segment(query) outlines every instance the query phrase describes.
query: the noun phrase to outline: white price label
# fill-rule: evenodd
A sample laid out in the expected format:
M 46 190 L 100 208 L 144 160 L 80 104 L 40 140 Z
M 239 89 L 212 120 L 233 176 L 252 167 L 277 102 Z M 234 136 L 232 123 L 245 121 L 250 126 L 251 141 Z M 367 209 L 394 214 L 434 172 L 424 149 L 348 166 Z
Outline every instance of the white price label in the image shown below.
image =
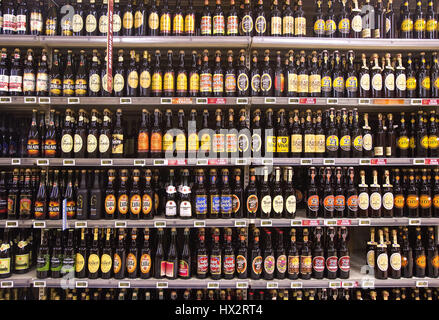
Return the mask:
M 329 288 L 341 288 L 341 283 L 338 281 L 329 281 Z
M 194 221 L 194 227 L 205 227 L 206 223 L 205 225 L 205 221 Z
M 163 289 L 169 288 L 168 287 L 168 282 L 157 282 L 156 284 L 156 288 Z
M 48 166 L 49 164 L 49 159 L 37 159 L 37 165 L 40 166 Z
M 80 102 L 80 98 L 74 97 L 70 98 L 68 98 L 67 103 L 70 104 L 79 104 Z
M 262 159 L 262 164 L 265 165 L 273 165 L 273 159 Z
M 76 221 L 75 224 L 75 228 L 87 228 L 87 221 Z
M 271 227 L 272 225 L 272 220 L 270 219 L 268 220 L 261 220 L 261 226 L 267 227 Z
M 46 287 L 46 281 L 36 280 L 34 280 L 33 283 L 33 287 L 38 288 L 42 288 Z
M 208 159 L 197 159 L 196 165 L 203 166 L 207 166 L 208 164 Z
M 359 105 L 369 105 L 371 103 L 370 99 L 369 99 L 361 98 L 363 99 L 359 99 L 358 102 Z
M 424 280 L 417 280 L 416 283 L 416 287 L 428 287 L 428 281 Z
M 291 220 L 291 226 L 302 226 L 302 220 Z
M 234 164 L 237 165 L 247 165 L 248 162 L 247 159 L 235 159 Z
M 75 159 L 63 159 L 63 166 L 75 166 L 75 163 L 76 165 Z
M 248 282 L 237 282 L 236 284 L 236 288 L 239 289 L 247 289 L 248 287 Z
M 172 104 L 172 98 L 161 98 L 161 104 Z
M 14 286 L 14 282 L 12 281 L 1 281 L 0 286 L 2 288 L 13 288 Z
M 371 289 L 375 288 L 374 281 L 375 280 L 363 280 L 361 285 L 363 289 L 371 288 Z
M 247 223 L 246 224 L 246 220 L 235 220 L 234 222 L 234 226 L 237 227 L 246 227 Z
M 12 102 L 12 98 L 10 97 L 0 97 L 0 103 L 10 103 Z
M 303 283 L 302 282 L 294 281 L 295 282 L 291 282 L 291 288 L 294 289 L 299 289 L 303 287 Z
M 249 102 L 248 103 L 248 98 L 237 98 L 236 101 L 237 104 L 248 104 Z
M 371 162 L 370 159 L 362 158 L 360 159 L 359 160 L 359 165 L 370 165 Z
M 115 221 L 115 228 L 126 228 L 127 226 L 127 222 L 125 221 Z
M 371 220 L 369 219 L 359 219 L 359 225 L 362 226 L 370 226 L 371 222 Z
M 327 104 L 330 105 L 335 105 L 339 103 L 338 98 L 328 98 L 327 100 Z
M 136 166 L 145 166 L 146 162 L 144 159 L 136 159 L 135 161 L 134 159 L 133 165 Z
M 48 97 L 39 97 L 38 102 L 40 104 L 49 104 L 51 103 L 51 99 Z
M 165 228 L 166 226 L 166 221 L 155 221 L 154 223 L 154 227 L 157 228 Z
M 342 288 L 353 288 L 355 285 L 355 283 L 351 281 L 343 281 L 342 284 Z
M 414 159 L 413 160 L 413 165 L 425 165 L 425 158 L 416 158 Z
M 422 105 L 422 99 L 411 99 L 411 105 Z
M 207 104 L 208 102 L 207 98 L 196 98 L 196 104 Z
M 8 221 L 6 221 L 6 223 L 5 227 L 8 228 L 14 228 L 18 227 L 18 221 L 12 220 Z
M 266 105 L 267 104 L 275 104 L 276 102 L 276 98 L 272 97 L 266 97 L 264 101 Z
M 168 165 L 168 160 L 166 159 L 154 159 L 153 165 L 156 166 L 164 166 Z
M 119 281 L 118 284 L 118 288 L 130 288 L 130 282 L 128 281 Z
M 21 159 L 19 158 L 15 158 L 11 159 L 11 165 L 21 165 Z
M 421 220 L 419 219 L 409 219 L 409 225 L 416 225 L 416 226 L 421 224 Z
M 132 104 L 132 99 L 130 98 L 120 98 L 120 104 Z
M 113 164 L 113 160 L 111 159 L 101 159 L 101 166 L 112 166 Z
M 208 282 L 207 284 L 207 288 L 210 289 L 218 289 L 220 285 L 219 282 Z
M 267 282 L 266 286 L 268 290 L 269 289 L 277 289 L 278 287 L 278 282 Z
M 75 283 L 75 287 L 78 288 L 87 288 L 88 286 L 88 281 L 76 281 Z
M 35 97 L 24 97 L 24 103 L 28 103 L 33 104 L 37 102 L 37 98 Z
M 44 221 L 34 221 L 33 224 L 33 228 L 46 228 L 46 222 Z
M 313 161 L 312 159 L 301 159 L 300 161 L 301 165 L 312 165 Z
M 337 220 L 335 219 L 325 219 L 324 221 L 324 225 L 327 226 L 336 226 L 337 224 Z
M 324 165 L 335 165 L 335 161 L 337 160 L 333 159 L 324 159 L 324 162 L 323 160 Z
M 289 98 L 288 101 L 289 104 L 299 104 L 300 100 L 299 98 Z

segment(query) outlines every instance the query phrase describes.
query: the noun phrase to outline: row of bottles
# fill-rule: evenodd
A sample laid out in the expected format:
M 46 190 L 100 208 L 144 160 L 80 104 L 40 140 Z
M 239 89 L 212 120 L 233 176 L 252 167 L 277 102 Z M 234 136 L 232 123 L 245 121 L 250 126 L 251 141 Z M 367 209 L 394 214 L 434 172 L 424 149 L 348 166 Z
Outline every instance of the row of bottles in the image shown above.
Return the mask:
M 374 275 L 376 279 L 385 279 L 389 278 L 394 279 L 415 277 L 420 278 L 428 277 L 436 279 L 439 275 L 439 262 L 438 245 L 436 241 L 436 235 L 433 227 L 423 228 L 418 227 L 402 228 L 389 230 L 386 226 L 385 228 L 376 230 L 371 227 L 370 236 L 370 241 L 367 242 L 367 263 L 369 270 Z M 376 238 L 376 231 L 378 237 Z
M 59 112 L 51 110 L 47 121 L 45 113 L 34 109 L 27 133 L 13 134 L 11 125 L 7 130 L 2 124 L 2 157 L 19 156 L 23 157 L 70 158 L 243 158 L 247 157 L 312 158 L 316 157 L 343 158 L 439 157 L 438 118 L 435 111 L 411 113 L 409 119 L 404 112 L 400 114 L 398 122 L 392 113 L 385 115 L 380 113 L 371 119 L 367 113 L 360 115 L 356 107 L 352 110 L 331 108 L 324 111 L 306 111 L 279 109 L 276 113 L 270 108 L 263 113 L 260 109 L 255 109 L 252 115 L 244 109 L 240 109 L 236 116 L 233 108 L 227 110 L 216 109 L 213 120 L 210 110 L 204 109 L 200 118 L 196 109 L 190 109 L 188 120 L 183 109 L 178 110 L 176 124 L 175 113 L 170 109 L 166 109 L 164 114 L 157 108 L 152 113 L 142 108 L 141 119 L 130 116 L 131 122 L 122 117 L 122 109 L 117 109 L 115 117 L 109 109 L 104 109 L 103 115 L 95 109 L 91 109 L 91 116 L 85 109 L 80 109 L 77 118 L 72 109 L 66 109 L 63 122 Z M 130 122 L 132 130 L 127 130 Z
M 114 65 L 112 88 L 108 88 L 107 57 L 104 52 L 104 62 L 96 49 L 92 51 L 91 56 L 82 49 L 76 57 L 70 49 L 62 56 L 57 48 L 53 51 L 52 65 L 49 69 L 47 53 L 44 48 L 38 57 L 31 48 L 22 59 L 20 49 L 16 48 L 9 59 L 6 47 L 1 50 L 0 67 L 0 95 L 49 96 L 80 97 L 88 96 L 143 97 L 241 97 L 247 96 L 365 98 L 420 98 L 439 97 L 439 66 L 437 52 L 433 52 L 428 60 L 424 51 L 416 58 L 409 52 L 404 60 L 402 53 L 393 57 L 388 52 L 380 58 L 378 54 L 373 54 L 368 61 L 366 54 L 361 54 L 361 60 L 356 59 L 354 51 L 350 50 L 344 55 L 337 50 L 330 54 L 326 49 L 319 53 L 313 51 L 308 57 L 303 49 L 298 54 L 291 50 L 284 55 L 278 50 L 274 60 L 270 60 L 270 50 L 265 50 L 263 61 L 259 61 L 259 51 L 252 51 L 250 66 L 248 69 L 245 49 L 240 51 L 237 56 L 232 50 L 228 50 L 225 58 L 220 50 L 215 51 L 214 59 L 209 58 L 209 51 L 205 50 L 200 54 L 192 50 L 189 67 L 183 49 L 178 52 L 178 62 L 174 63 L 174 51 L 168 50 L 164 62 L 160 50 L 155 50 L 153 63 L 147 50 L 143 51 L 142 57 L 134 50 L 130 50 L 128 61 L 122 49 L 118 50 Z
M 11 229 L 2 229 L 0 241 L 0 278 L 7 278 L 14 274 L 21 274 L 29 272 L 31 268 L 36 265 L 36 242 L 34 232 L 30 229 L 21 229 L 17 230 Z
M 37 259 L 37 277 L 41 279 L 49 277 L 58 278 L 69 272 L 77 278 L 95 279 L 99 277 L 104 279 L 143 278 L 189 279 L 193 276 L 200 279 L 248 279 L 296 279 L 349 278 L 350 268 L 350 259 L 347 244 L 347 228 L 325 228 L 317 227 L 313 229 L 303 229 L 300 233 L 301 242 L 295 228 L 290 230 L 290 242 L 283 236 L 288 230 L 274 229 L 262 229 L 263 241 L 260 241 L 261 230 L 254 228 L 248 240 L 245 229 L 219 228 L 191 230 L 187 228 L 180 232 L 174 229 L 168 230 L 171 238 L 165 236 L 165 230 L 158 228 L 155 237 L 150 237 L 151 231 L 147 228 L 143 230 L 143 242 L 137 229 L 126 230 L 118 228 L 116 237 L 109 228 L 100 232 L 96 227 L 90 236 L 86 236 L 85 229 L 81 229 L 77 245 L 73 245 L 74 229 L 69 229 L 67 242 L 61 249 L 62 234 L 61 230 L 55 231 L 56 247 L 49 247 L 48 242 L 50 237 L 47 231 L 43 231 Z M 52 272 L 51 261 L 55 258 L 61 261 L 61 272 Z M 64 260 L 69 257 L 68 268 Z

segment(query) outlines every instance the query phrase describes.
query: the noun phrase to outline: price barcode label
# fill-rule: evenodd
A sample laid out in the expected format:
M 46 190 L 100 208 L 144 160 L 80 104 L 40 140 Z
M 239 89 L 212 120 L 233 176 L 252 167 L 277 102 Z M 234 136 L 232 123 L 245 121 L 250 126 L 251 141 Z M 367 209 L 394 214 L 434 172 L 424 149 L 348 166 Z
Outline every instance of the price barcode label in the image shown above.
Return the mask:
M 235 220 L 234 225 L 236 227 L 246 227 L 247 224 L 245 220 Z
M 375 289 L 374 280 L 363 280 L 361 285 L 363 289 L 369 288 L 373 289 L 374 287 Z
M 334 165 L 335 163 L 335 159 L 324 159 L 323 163 L 325 164 L 323 165 Z
M 371 161 L 370 163 L 370 159 L 369 159 L 361 158 L 363 159 L 359 159 L 359 165 L 370 165 Z
M 33 224 L 33 228 L 46 228 L 46 222 L 44 221 L 34 221 Z
M 196 104 L 206 104 L 208 103 L 208 99 L 206 98 L 196 98 Z
M 154 159 L 153 165 L 156 166 L 163 166 L 168 165 L 168 160 L 166 159 Z
M 0 103 L 10 103 L 12 102 L 12 98 L 10 97 L 0 97 Z
M 21 165 L 21 159 L 19 158 L 15 158 L 11 159 L 11 165 Z
M 115 221 L 115 228 L 126 228 L 127 226 L 127 222 L 125 221 Z
M 371 222 L 371 220 L 369 219 L 359 219 L 359 225 L 362 226 L 370 226 Z
M 247 165 L 247 159 L 235 159 L 234 164 L 237 165 Z
M 339 102 L 337 98 L 328 98 L 327 100 L 327 104 L 332 104 L 332 105 L 340 103 Z
M 49 104 L 51 103 L 51 99 L 48 97 L 39 97 L 38 102 L 40 104 Z
M 206 223 L 205 225 L 205 221 L 194 221 L 194 227 L 205 227 Z
M 207 288 L 210 289 L 218 289 L 220 285 L 219 286 L 219 282 L 208 282 L 207 284 Z
M 272 220 L 261 220 L 261 226 L 263 226 L 267 227 L 272 226 Z
M 12 281 L 1 281 L 0 286 L 2 288 L 13 288 L 14 286 L 14 282 Z
M 249 103 L 248 100 L 249 102 L 248 98 L 237 98 L 236 101 L 237 104 L 247 104 Z
M 46 287 L 46 281 L 36 280 L 34 280 L 33 283 L 33 287 L 38 288 L 42 288 Z
M 75 159 L 63 159 L 63 166 L 75 166 Z
M 273 165 L 273 159 L 262 159 L 262 164 L 265 165 Z
M 301 282 L 294 281 L 296 282 L 291 282 L 291 288 L 294 289 L 299 289 L 303 287 L 303 283 Z
M 37 159 L 37 165 L 40 166 L 48 166 L 49 164 L 49 160 L 47 159 Z
M 312 159 L 301 159 L 300 161 L 301 165 L 312 165 L 313 161 Z
M 168 282 L 157 282 L 156 284 L 156 288 L 162 289 L 167 288 L 168 288 Z
M 342 284 L 342 288 L 353 288 L 355 285 L 355 283 L 351 281 L 343 281 Z
M 118 288 L 130 288 L 130 282 L 128 281 L 119 281 L 118 284 Z
M 132 104 L 132 99 L 130 98 L 120 98 L 120 104 Z
M 419 225 L 421 224 L 421 220 L 419 219 L 409 219 L 409 225 Z
M 111 159 L 101 159 L 101 166 L 112 166 L 113 164 L 113 160 Z
M 428 287 L 428 281 L 424 280 L 420 280 L 416 281 L 416 287 Z
M 329 288 L 341 288 L 341 283 L 338 281 L 330 281 L 329 284 Z
M 417 159 L 413 159 L 413 164 L 416 165 L 425 165 L 425 159 L 423 158 L 415 158 Z
M 236 284 L 236 288 L 239 289 L 247 289 L 248 287 L 248 282 L 237 282 Z
M 197 159 L 196 165 L 207 166 L 208 164 L 208 159 Z
M 411 99 L 411 105 L 422 105 L 422 99 Z
M 155 221 L 154 223 L 154 227 L 157 228 L 165 228 L 166 226 L 166 221 Z
M 172 98 L 161 98 L 161 104 L 172 104 Z
M 87 228 L 87 221 L 76 221 L 75 224 L 75 228 Z
M 276 102 L 276 98 L 270 97 L 266 97 L 264 101 L 266 105 L 267 104 L 275 104 Z
M 134 159 L 133 165 L 136 166 L 145 166 L 146 162 L 144 159 L 136 159 L 135 161 Z
M 369 105 L 371 103 L 370 99 L 359 99 L 358 102 L 359 105 Z
M 337 220 L 333 219 L 325 219 L 324 222 L 325 226 L 336 226 L 337 224 Z
M 278 286 L 278 282 L 267 282 L 266 286 L 268 290 L 269 289 L 277 289 L 279 285 Z
M 291 226 L 302 226 L 302 220 L 291 220 Z
M 31 103 L 36 103 L 37 101 L 36 97 L 25 97 L 24 99 L 24 103 L 28 103 L 33 104 Z
M 75 287 L 78 288 L 87 288 L 88 286 L 88 281 L 76 281 L 75 283 Z
M 5 227 L 8 228 L 14 228 L 18 227 L 18 221 L 12 220 L 10 221 L 6 221 Z
M 67 103 L 70 104 L 79 104 L 80 102 L 80 98 L 72 97 L 74 98 L 68 98 Z
M 300 100 L 299 98 L 289 98 L 288 101 L 289 104 L 299 104 Z

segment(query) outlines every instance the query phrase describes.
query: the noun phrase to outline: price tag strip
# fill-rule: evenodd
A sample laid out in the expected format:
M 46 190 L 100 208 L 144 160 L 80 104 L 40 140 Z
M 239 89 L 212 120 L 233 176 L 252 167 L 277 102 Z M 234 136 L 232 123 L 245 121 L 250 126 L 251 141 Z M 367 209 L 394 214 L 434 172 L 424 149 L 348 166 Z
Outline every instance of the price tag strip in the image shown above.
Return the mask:
M 207 288 L 210 289 L 218 289 L 220 286 L 219 282 L 208 282 L 207 284 Z
M 0 286 L 2 288 L 13 288 L 14 286 L 14 282 L 12 281 L 1 281 Z
M 247 224 L 246 220 L 235 220 L 234 222 L 234 226 L 237 227 L 246 227 L 247 225 Z
M 292 282 L 291 283 L 291 288 L 294 289 L 301 289 L 303 286 L 303 282 L 294 281 Z
M 75 166 L 75 159 L 63 159 L 63 166 Z
M 416 283 L 416 287 L 428 287 L 428 281 L 424 280 L 417 280 Z
M 34 280 L 33 283 L 33 287 L 38 288 L 42 288 L 46 287 L 46 281 L 36 280 Z
M 206 224 L 205 221 L 194 221 L 194 227 L 205 227 Z
M 78 288 L 87 288 L 88 286 L 88 281 L 76 281 L 75 283 L 75 287 Z
M 156 288 L 160 289 L 164 289 L 168 288 L 168 282 L 157 282 L 156 284 Z
M 249 285 L 248 282 L 237 282 L 236 284 L 236 288 L 239 289 L 247 289 Z
M 118 288 L 130 288 L 130 282 L 128 281 L 119 281 L 118 284 Z
M 34 221 L 33 224 L 33 228 L 46 228 L 46 222 L 44 221 Z
M 126 228 L 127 226 L 127 222 L 125 221 L 115 221 L 115 228 Z
M 268 290 L 269 289 L 277 289 L 279 285 L 278 282 L 267 282 L 266 286 Z
M 155 221 L 154 223 L 154 227 L 157 228 L 165 228 L 166 226 L 166 221 Z
M 11 159 L 11 165 L 21 165 L 21 159 L 19 158 L 15 158 Z

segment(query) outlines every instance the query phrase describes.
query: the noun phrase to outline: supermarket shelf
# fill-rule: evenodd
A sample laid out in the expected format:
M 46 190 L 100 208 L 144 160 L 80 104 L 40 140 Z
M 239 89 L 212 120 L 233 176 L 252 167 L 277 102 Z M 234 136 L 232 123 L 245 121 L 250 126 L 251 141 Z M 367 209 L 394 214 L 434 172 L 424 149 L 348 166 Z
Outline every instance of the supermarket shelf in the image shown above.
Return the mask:
M 251 40 L 251 48 L 289 49 L 295 48 L 306 49 L 323 49 L 346 50 L 362 49 L 363 50 L 409 50 L 413 51 L 436 50 L 439 46 L 439 40 L 435 39 L 431 40 L 427 39 L 417 40 L 419 39 L 354 39 L 334 38 L 330 39 L 326 38 L 300 37 L 302 38 L 293 37 L 291 38 L 279 37 L 253 37 Z
M 121 158 L 117 159 L 83 158 L 0 158 L 0 166 L 41 166 L 60 167 L 58 166 L 70 167 L 74 166 L 79 167 L 110 167 L 114 166 L 127 167 L 160 166 L 236 166 L 255 165 L 259 166 L 263 165 L 296 166 L 308 166 L 312 165 L 319 166 L 364 166 L 368 165 L 377 166 L 409 166 L 413 165 L 426 166 L 439 166 L 439 158 L 252 158 L 199 158 L 175 158 L 160 158 L 156 159 L 146 158 Z

